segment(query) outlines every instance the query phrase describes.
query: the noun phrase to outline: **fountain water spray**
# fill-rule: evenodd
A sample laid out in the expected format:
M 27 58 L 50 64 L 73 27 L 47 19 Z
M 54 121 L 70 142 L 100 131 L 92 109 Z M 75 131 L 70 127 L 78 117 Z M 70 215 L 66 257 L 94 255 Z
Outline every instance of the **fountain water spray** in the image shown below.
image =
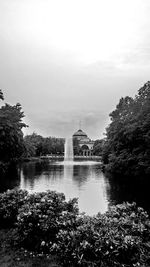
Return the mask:
M 74 157 L 73 152 L 73 142 L 72 138 L 66 138 L 65 143 L 65 152 L 64 161 L 73 161 Z

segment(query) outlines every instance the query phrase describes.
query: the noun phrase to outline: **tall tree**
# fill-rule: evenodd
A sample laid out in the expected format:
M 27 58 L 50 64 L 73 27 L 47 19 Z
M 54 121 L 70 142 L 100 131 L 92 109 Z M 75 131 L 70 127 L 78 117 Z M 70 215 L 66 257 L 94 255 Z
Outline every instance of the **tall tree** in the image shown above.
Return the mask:
M 110 115 L 111 119 L 111 123 L 107 129 L 107 137 L 104 148 L 103 153 L 103 160 L 111 172 L 120 174 L 131 175 L 142 175 L 142 176 L 150 174 L 150 110 L 150 82 L 147 82 L 143 87 L 139 89 L 137 94 L 134 99 L 129 97 L 121 98 L 116 108 Z
M 0 160 L 5 162 L 6 161 L 10 161 L 19 157 L 23 154 L 24 146 L 22 128 L 27 126 L 26 124 L 21 121 L 24 116 L 21 105 L 18 102 L 16 105 L 12 106 L 8 104 L 6 104 L 0 108 Z

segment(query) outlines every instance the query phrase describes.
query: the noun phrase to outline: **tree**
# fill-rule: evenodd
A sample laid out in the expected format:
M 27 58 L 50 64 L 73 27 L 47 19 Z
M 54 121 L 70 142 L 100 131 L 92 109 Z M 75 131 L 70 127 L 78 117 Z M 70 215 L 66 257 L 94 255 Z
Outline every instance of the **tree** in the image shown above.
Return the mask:
M 4 100 L 4 98 L 2 90 L 0 88 L 0 99 L 3 100 Z
M 24 138 L 25 150 L 24 156 L 29 157 L 35 156 L 39 156 L 41 152 L 41 148 L 43 141 L 43 137 L 35 133 L 34 133 L 30 135 L 26 135 Z
M 110 115 L 111 119 L 111 123 L 107 129 L 106 140 L 103 151 L 103 160 L 109 170 L 113 173 L 136 176 L 148 176 L 150 173 L 150 82 L 147 82 L 143 87 L 139 89 L 137 94 L 134 99 L 129 97 L 121 98 L 116 108 Z
M 39 135 L 35 133 L 33 133 L 33 134 L 25 136 L 24 139 L 24 141 L 26 149 L 25 156 L 29 157 L 33 156 L 37 156 L 51 154 L 58 154 L 62 155 L 64 151 L 64 140 L 63 138 L 47 137 L 46 138 Z
M 96 140 L 94 143 L 93 150 L 93 154 L 99 156 L 103 155 L 102 154 L 103 147 L 104 141 L 103 139 L 99 139 L 101 140 Z
M 21 156 L 24 150 L 24 146 L 22 128 L 27 126 L 26 124 L 21 121 L 24 116 L 21 105 L 18 102 L 16 105 L 12 106 L 8 104 L 6 104 L 0 108 L 0 161 L 6 162 L 11 161 Z

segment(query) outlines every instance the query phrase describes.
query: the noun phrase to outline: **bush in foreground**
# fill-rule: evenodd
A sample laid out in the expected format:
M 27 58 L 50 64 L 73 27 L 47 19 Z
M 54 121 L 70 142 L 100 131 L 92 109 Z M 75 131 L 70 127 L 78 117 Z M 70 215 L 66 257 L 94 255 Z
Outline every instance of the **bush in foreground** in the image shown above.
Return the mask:
M 8 227 L 11 227 L 16 223 L 19 209 L 21 207 L 26 203 L 26 199 L 28 194 L 28 192 L 24 190 L 8 190 L 8 191 L 2 194 L 0 194 L 0 227 L 4 227 L 3 228 L 10 226 Z
M 10 222 L 11 227 L 16 226 L 17 243 L 28 250 L 32 251 L 32 255 L 37 253 L 43 255 L 57 254 L 61 261 L 61 265 L 68 266 L 76 266 L 125 267 L 133 266 L 134 267 L 141 266 L 146 267 L 150 266 L 150 221 L 146 212 L 141 208 L 137 207 L 135 203 L 125 203 L 110 207 L 108 212 L 91 217 L 83 215 L 78 213 L 77 200 L 73 199 L 66 202 L 64 194 L 49 191 L 44 193 L 29 194 L 25 191 L 18 191 L 12 190 L 0 195 L 0 220 Z
M 49 252 L 49 246 L 50 248 L 52 243 L 56 241 L 56 236 L 60 229 L 69 229 L 76 226 L 76 220 L 78 213 L 77 200 L 73 199 L 67 202 L 64 195 L 65 194 L 53 192 L 48 191 L 47 193 L 41 193 L 29 195 L 27 197 L 27 203 L 19 209 L 19 213 L 17 219 L 17 228 L 20 242 L 25 248 L 32 249 L 34 246 L 34 250 L 44 252 L 44 253 Z
M 147 213 L 141 208 L 137 208 L 135 203 L 131 204 L 125 202 L 124 204 L 111 207 L 107 213 L 103 215 L 99 214 L 94 217 L 81 217 L 79 225 L 75 231 L 65 230 L 67 231 L 60 230 L 57 236 L 56 244 L 53 245 L 54 250 L 58 253 L 66 266 L 73 264 L 73 266 L 144 266 L 149 266 L 150 262 L 149 256 L 150 236 L 150 222 Z

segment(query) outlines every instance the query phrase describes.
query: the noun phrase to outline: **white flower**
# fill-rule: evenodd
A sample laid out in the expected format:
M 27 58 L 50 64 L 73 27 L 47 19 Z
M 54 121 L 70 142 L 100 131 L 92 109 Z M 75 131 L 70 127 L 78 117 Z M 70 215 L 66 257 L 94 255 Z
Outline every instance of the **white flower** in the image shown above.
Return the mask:
M 42 241 L 41 244 L 41 246 L 45 246 L 45 241 Z

